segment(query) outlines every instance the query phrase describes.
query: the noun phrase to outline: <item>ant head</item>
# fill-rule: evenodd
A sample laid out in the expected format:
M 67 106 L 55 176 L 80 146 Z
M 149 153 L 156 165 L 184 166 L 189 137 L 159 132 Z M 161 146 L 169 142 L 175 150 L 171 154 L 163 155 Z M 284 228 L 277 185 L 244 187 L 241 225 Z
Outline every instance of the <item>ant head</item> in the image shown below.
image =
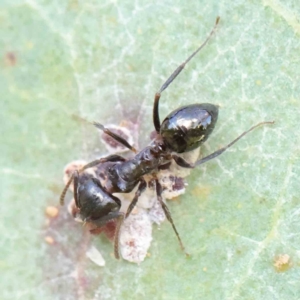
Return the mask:
M 160 133 L 167 147 L 174 152 L 179 153 L 187 152 L 199 147 L 204 142 L 205 142 L 213 130 L 215 126 L 218 116 L 218 107 L 208 103 L 204 103 L 202 104 L 194 104 L 181 107 L 175 110 L 168 115 L 161 124 Z
M 110 194 L 104 190 L 100 183 L 98 179 L 92 177 L 88 177 L 81 181 L 78 186 L 78 202 L 80 210 L 80 214 L 83 219 L 95 220 L 108 215 L 110 213 L 120 210 L 121 205 L 121 201 L 116 197 Z

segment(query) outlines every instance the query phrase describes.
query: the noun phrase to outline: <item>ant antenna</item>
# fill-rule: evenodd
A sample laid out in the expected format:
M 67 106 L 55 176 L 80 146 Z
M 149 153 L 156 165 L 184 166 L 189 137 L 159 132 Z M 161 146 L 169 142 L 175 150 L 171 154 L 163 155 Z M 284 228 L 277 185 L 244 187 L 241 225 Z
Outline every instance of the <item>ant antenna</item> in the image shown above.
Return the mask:
M 199 160 L 195 163 L 195 167 L 196 166 L 200 165 L 220 155 L 224 152 L 230 147 L 238 141 L 244 136 L 256 128 L 263 125 L 268 124 L 273 124 L 276 122 L 274 121 L 264 121 L 266 122 L 261 122 L 253 126 L 249 129 L 241 134 L 235 139 L 227 145 L 223 147 L 209 155 Z
M 64 203 L 65 196 L 67 192 L 67 191 L 71 184 L 74 178 L 74 174 L 76 173 L 73 173 L 69 179 L 62 192 L 60 198 L 60 205 L 62 205 L 63 207 Z
M 216 19 L 215 24 L 213 28 L 206 39 L 205 40 L 183 63 L 179 65 L 171 75 L 165 82 L 161 87 L 157 93 L 155 95 L 153 110 L 153 121 L 156 132 L 159 133 L 161 124 L 160 125 L 159 110 L 159 102 L 161 95 L 161 94 L 173 81 L 180 73 L 184 68 L 187 63 L 206 45 L 214 33 L 216 29 L 220 19 L 219 15 Z
M 213 28 L 204 42 L 199 46 L 197 50 L 196 50 L 179 66 L 166 81 L 161 87 L 159 91 L 158 92 L 159 94 L 163 92 L 169 85 L 179 74 L 188 62 L 205 46 L 210 39 L 214 33 L 216 29 L 220 19 L 219 15 L 216 19 L 215 24 Z

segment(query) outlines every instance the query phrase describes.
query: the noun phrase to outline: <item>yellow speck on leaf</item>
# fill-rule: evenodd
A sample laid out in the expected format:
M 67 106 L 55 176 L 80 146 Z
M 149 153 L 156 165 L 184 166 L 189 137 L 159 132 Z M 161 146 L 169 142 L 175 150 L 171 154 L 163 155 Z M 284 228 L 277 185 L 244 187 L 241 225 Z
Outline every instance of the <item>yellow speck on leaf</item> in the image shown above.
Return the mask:
M 57 207 L 53 206 L 48 206 L 45 211 L 46 215 L 51 218 L 54 218 L 58 216 L 58 212 L 59 212 Z
M 46 236 L 44 239 L 46 243 L 50 244 L 50 245 L 54 244 L 54 241 L 53 237 L 49 236 Z
M 291 263 L 291 259 L 289 255 L 287 254 L 280 254 L 275 257 L 274 262 L 273 264 L 277 272 L 284 272 L 288 270 L 292 265 Z

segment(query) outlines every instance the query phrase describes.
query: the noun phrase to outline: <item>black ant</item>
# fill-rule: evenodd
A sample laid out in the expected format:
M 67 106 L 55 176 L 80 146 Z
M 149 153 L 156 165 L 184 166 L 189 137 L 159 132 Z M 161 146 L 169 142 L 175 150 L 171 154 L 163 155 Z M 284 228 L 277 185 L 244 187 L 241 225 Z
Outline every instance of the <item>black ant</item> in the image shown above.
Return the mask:
M 112 155 L 90 162 L 72 174 L 61 195 L 60 202 L 63 206 L 66 192 L 74 180 L 74 197 L 76 206 L 83 221 L 90 222 L 98 227 L 105 225 L 109 221 L 116 219 L 117 223 L 114 245 L 114 256 L 119 259 L 119 233 L 123 220 L 129 216 L 147 185 L 143 176 L 150 173 L 155 183 L 157 198 L 166 216 L 173 228 L 183 251 L 184 247 L 167 206 L 162 199 L 162 187 L 156 175 L 160 168 L 169 164 L 173 160 L 182 168 L 194 168 L 220 155 L 240 139 L 255 128 L 264 124 L 270 124 L 274 122 L 261 122 L 247 130 L 226 146 L 199 160 L 194 163 L 189 163 L 176 154 L 184 153 L 197 148 L 206 141 L 214 128 L 218 117 L 218 106 L 209 103 L 195 104 L 180 107 L 169 114 L 161 124 L 159 116 L 159 101 L 162 93 L 173 81 L 179 74 L 190 60 L 205 46 L 215 31 L 219 21 L 218 16 L 213 28 L 203 44 L 184 61 L 171 75 L 161 87 L 155 95 L 153 110 L 153 121 L 156 133 L 155 139 L 146 147 L 139 152 L 122 137 L 114 133 L 96 121 L 92 124 L 135 153 L 133 159 L 126 159 L 118 155 Z M 120 212 L 121 202 L 113 193 L 129 193 L 138 185 L 137 190 L 125 214 Z M 85 173 L 82 171 L 97 166 L 97 176 Z

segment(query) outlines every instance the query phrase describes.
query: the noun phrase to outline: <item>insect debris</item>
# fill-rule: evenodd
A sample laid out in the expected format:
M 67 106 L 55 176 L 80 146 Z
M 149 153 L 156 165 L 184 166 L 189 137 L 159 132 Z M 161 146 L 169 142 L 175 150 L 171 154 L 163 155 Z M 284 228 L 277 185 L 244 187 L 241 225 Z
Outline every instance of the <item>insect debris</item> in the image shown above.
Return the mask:
M 74 171 L 70 177 L 60 197 L 60 202 L 63 206 L 65 195 L 73 181 L 74 200 L 80 216 L 83 221 L 92 223 L 95 227 L 100 227 L 115 219 L 117 223 L 114 240 L 114 256 L 119 259 L 119 236 L 122 223 L 130 214 L 135 206 L 140 196 L 145 190 L 147 185 L 144 176 L 150 174 L 154 180 L 157 199 L 161 206 L 177 237 L 181 248 L 186 254 L 184 246 L 167 206 L 162 199 L 162 186 L 157 177 L 160 168 L 168 165 L 173 159 L 181 168 L 194 168 L 220 155 L 245 135 L 259 126 L 266 124 L 270 124 L 274 122 L 261 122 L 244 132 L 227 145 L 207 156 L 198 160 L 194 163 L 189 163 L 178 155 L 195 149 L 205 142 L 213 130 L 218 118 L 218 106 L 208 103 L 186 105 L 179 108 L 170 113 L 161 124 L 159 114 L 159 103 L 162 93 L 180 73 L 188 62 L 205 46 L 214 33 L 219 22 L 220 17 L 217 17 L 214 27 L 204 42 L 181 64 L 175 70 L 156 93 L 154 98 L 153 113 L 153 120 L 156 136 L 151 143 L 139 152 L 122 137 L 97 122 L 93 122 L 92 124 L 128 149 L 136 154 L 132 159 L 126 159 L 119 155 L 110 155 L 93 161 Z M 137 185 L 138 187 L 126 213 L 120 212 L 121 200 L 112 194 L 117 193 L 130 193 Z M 86 173 L 85 170 L 97 167 L 97 174 Z

